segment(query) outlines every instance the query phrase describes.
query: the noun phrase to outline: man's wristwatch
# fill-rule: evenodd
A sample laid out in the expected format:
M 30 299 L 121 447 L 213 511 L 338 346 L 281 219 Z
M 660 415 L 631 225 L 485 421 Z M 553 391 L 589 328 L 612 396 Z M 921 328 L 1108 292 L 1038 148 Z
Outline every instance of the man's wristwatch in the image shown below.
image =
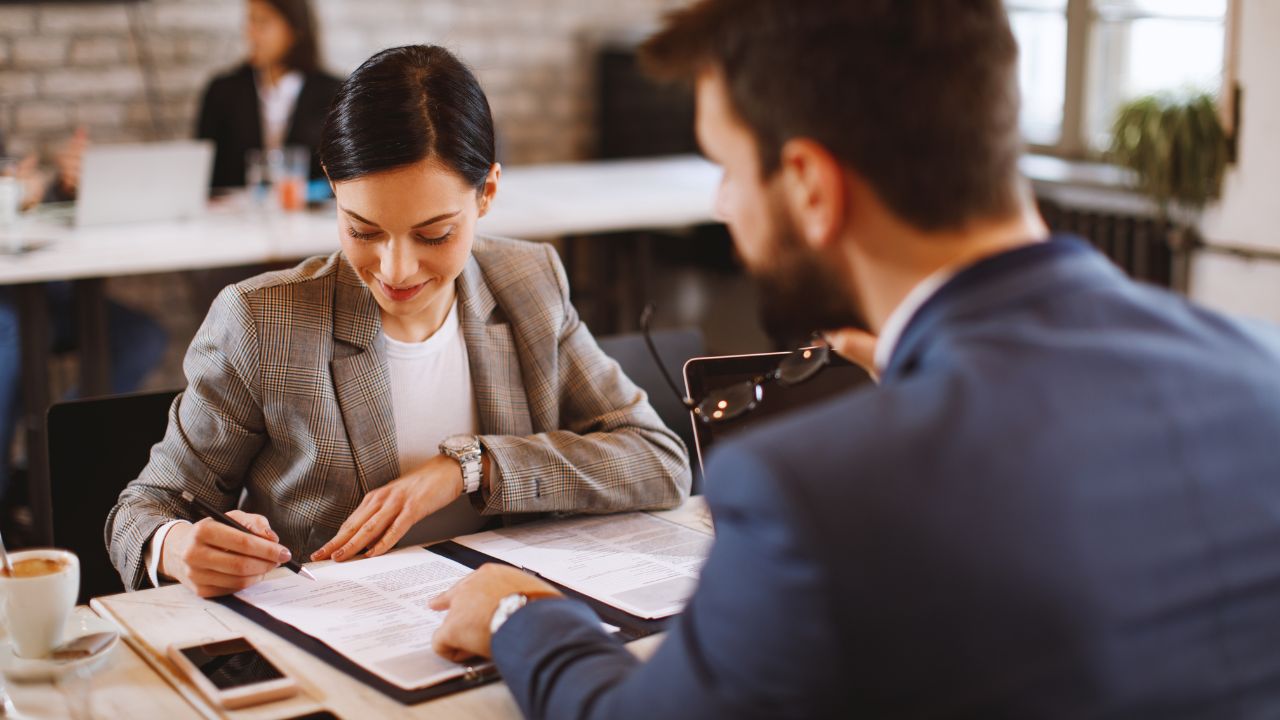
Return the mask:
M 470 494 L 478 491 L 481 487 L 482 467 L 482 448 L 477 437 L 470 435 L 455 435 L 444 440 L 439 447 L 439 452 L 457 461 L 461 467 L 464 486 L 463 494 Z
M 499 603 L 492 616 L 489 627 L 491 636 L 517 611 L 525 606 L 529 600 L 528 596 L 522 593 L 513 593 L 500 599 Z

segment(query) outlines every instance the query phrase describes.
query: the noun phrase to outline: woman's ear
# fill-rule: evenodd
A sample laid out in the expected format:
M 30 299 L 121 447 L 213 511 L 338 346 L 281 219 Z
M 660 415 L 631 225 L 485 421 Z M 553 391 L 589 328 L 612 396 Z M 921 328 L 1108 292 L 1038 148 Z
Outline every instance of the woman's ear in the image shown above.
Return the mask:
M 479 204 L 479 216 L 482 217 L 486 215 L 491 205 L 497 194 L 499 182 L 501 175 L 501 165 L 495 162 L 491 167 L 487 176 L 483 187 L 480 191 Z
M 824 146 L 810 139 L 798 138 L 786 142 L 782 149 L 780 171 L 784 198 L 803 240 L 813 249 L 821 249 L 836 239 L 845 225 L 847 208 L 846 180 L 840 164 Z

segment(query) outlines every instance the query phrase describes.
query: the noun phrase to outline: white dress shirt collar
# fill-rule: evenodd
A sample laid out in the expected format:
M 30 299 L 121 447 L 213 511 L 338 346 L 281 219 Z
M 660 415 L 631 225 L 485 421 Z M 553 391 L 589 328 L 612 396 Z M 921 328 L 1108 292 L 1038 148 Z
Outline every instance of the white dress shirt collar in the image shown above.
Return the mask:
M 914 287 L 891 313 L 881 329 L 876 342 L 874 360 L 877 374 L 882 374 L 887 367 L 904 330 L 920 308 L 943 286 L 959 272 L 959 268 L 942 268 L 928 276 Z
M 294 70 L 284 74 L 274 86 L 267 87 L 259 75 L 255 74 L 256 84 L 260 100 L 264 148 L 268 150 L 278 149 L 284 146 L 292 116 L 305 79 L 301 72 Z

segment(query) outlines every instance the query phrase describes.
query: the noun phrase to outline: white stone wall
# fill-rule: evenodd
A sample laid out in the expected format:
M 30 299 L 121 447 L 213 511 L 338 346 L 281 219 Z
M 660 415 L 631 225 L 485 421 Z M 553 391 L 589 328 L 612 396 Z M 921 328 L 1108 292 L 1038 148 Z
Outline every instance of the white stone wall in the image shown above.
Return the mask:
M 213 73 L 236 64 L 244 51 L 241 33 L 245 0 L 150 0 L 144 3 L 97 5 L 57 4 L 0 6 L 0 129 L 18 149 L 51 153 L 76 126 L 85 125 L 96 142 L 108 142 L 183 137 L 191 134 L 201 90 Z M 665 9 L 682 4 L 682 0 L 312 0 L 320 24 L 324 62 L 335 74 L 344 75 L 377 50 L 400 44 L 439 43 L 457 52 L 474 69 L 488 93 L 497 121 L 503 159 L 515 163 L 577 159 L 588 155 L 594 143 L 594 53 L 606 39 L 638 35 L 652 27 Z M 145 55 L 154 60 L 150 81 L 156 103 L 147 103 L 147 78 L 138 57 Z M 131 15 L 136 16 L 140 43 L 131 34 Z
M 1241 0 L 1239 80 L 1244 91 L 1239 143 L 1239 163 L 1229 172 L 1222 202 L 1207 214 L 1204 230 L 1208 243 L 1280 252 L 1280 84 L 1275 77 L 1280 63 L 1280 3 L 1275 0 Z M 1280 322 L 1280 260 L 1250 259 L 1212 251 L 1203 252 L 1193 265 L 1191 293 L 1197 300 L 1226 311 Z

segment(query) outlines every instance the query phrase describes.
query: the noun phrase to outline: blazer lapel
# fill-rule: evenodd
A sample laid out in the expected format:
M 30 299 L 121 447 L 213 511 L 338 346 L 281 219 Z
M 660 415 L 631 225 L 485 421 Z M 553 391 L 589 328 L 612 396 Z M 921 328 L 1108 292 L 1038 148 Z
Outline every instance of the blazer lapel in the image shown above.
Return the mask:
M 336 398 L 357 468 L 361 488 L 366 492 L 390 482 L 400 475 L 389 377 L 383 344 L 380 337 L 381 323 L 377 303 L 345 259 L 339 256 L 339 267 L 334 298 L 334 357 L 330 364 Z
M 534 433 L 518 355 L 511 328 L 489 288 L 474 254 L 468 261 L 458 280 L 458 298 L 461 324 L 467 347 L 467 353 L 481 434 L 523 436 Z

